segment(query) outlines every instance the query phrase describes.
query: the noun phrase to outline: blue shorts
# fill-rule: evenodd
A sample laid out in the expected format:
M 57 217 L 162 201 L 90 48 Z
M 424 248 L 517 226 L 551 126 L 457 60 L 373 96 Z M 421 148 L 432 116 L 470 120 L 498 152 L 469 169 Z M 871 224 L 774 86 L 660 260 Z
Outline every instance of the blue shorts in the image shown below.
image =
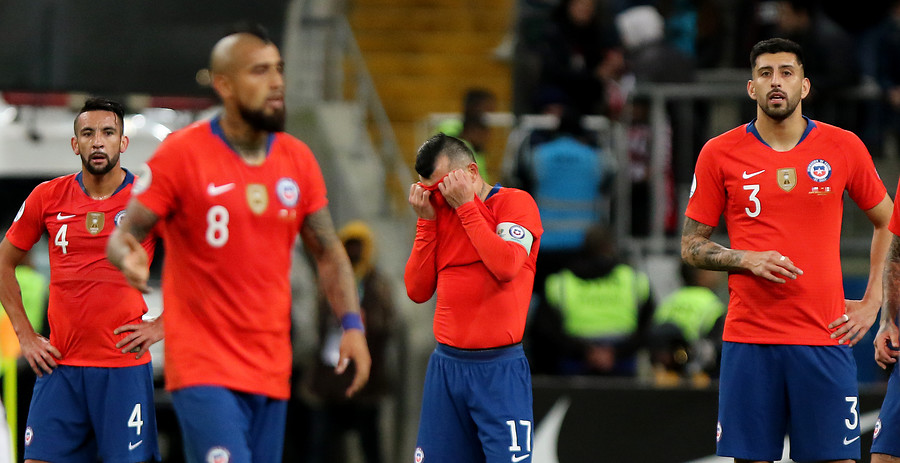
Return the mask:
M 888 383 L 887 390 L 875 427 L 871 453 L 880 453 L 900 457 L 900 367 L 894 364 Z
M 160 459 L 157 442 L 157 427 L 153 396 L 152 365 L 148 363 L 144 365 L 114 368 L 100 367 L 83 367 L 60 365 L 52 372 L 36 379 L 24 435 L 24 458 L 33 460 L 95 463 L 99 458 L 106 463 L 130 463 Z
M 225 463 L 281 463 L 288 401 L 275 399 L 260 395 L 239 392 L 218 386 L 198 386 L 179 389 L 172 393 L 173 403 L 182 432 L 186 462 L 191 463 L 220 462 Z
M 439 343 L 428 364 L 414 461 L 432 463 L 491 463 L 530 462 L 533 442 L 533 402 L 530 370 L 521 345 L 485 350 L 460 350 Z
M 763 345 L 725 342 L 723 346 L 720 381 L 717 435 L 717 455 L 757 461 L 778 461 L 782 455 L 785 434 L 790 436 L 791 458 L 796 461 L 860 459 L 860 431 L 856 364 L 849 346 Z

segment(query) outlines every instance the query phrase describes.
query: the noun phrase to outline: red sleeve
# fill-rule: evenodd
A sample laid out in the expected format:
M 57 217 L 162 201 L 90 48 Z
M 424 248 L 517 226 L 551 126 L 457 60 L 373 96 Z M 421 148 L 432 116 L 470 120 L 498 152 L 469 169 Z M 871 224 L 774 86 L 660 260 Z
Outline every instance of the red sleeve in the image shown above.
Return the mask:
M 726 195 L 724 179 L 716 161 L 715 149 L 709 146 L 717 140 L 713 139 L 703 147 L 698 157 L 692 182 L 690 197 L 685 213 L 687 217 L 707 225 L 714 227 L 718 225 L 719 219 L 725 207 L 726 201 Z
M 163 141 L 146 165 L 132 190 L 132 194 L 138 199 L 140 203 L 149 209 L 160 218 L 166 218 L 175 207 L 178 202 L 177 174 L 184 168 L 184 159 L 189 157 L 184 153 L 180 153 L 178 141 L 183 139 L 177 132 Z
M 7 240 L 15 247 L 25 251 L 30 250 L 34 244 L 38 241 L 44 232 L 42 191 L 47 184 L 45 183 L 35 188 L 23 203 L 6 235 Z
M 436 248 L 437 226 L 435 220 L 426 220 L 420 218 L 417 222 L 417 228 L 412 250 L 405 268 L 404 280 L 409 298 L 418 303 L 424 303 L 432 297 L 436 289 L 437 276 L 436 261 Z
M 877 205 L 883 200 L 886 193 L 886 189 L 876 170 L 871 156 L 862 141 L 854 134 L 847 132 L 849 136 L 849 148 L 847 154 L 852 165 L 850 169 L 851 175 L 848 181 L 847 189 L 849 195 L 860 208 L 864 211 L 868 210 Z
M 900 200 L 896 200 L 894 204 L 893 212 L 888 227 L 891 232 L 896 235 L 900 236 Z M 898 182 L 897 194 L 900 194 L 900 182 Z M 895 200 L 899 197 L 895 195 Z
M 490 227 L 473 200 L 458 207 L 456 211 L 469 238 L 485 265 L 495 278 L 503 282 L 511 281 L 518 273 L 527 259 L 528 254 L 523 246 L 517 243 L 504 240 Z

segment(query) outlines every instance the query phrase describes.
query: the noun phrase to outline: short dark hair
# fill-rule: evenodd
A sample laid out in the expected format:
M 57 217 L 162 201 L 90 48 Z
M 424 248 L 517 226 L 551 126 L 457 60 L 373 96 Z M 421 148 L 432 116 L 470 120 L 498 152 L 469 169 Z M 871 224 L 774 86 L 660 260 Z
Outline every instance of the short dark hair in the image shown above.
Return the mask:
M 461 139 L 441 133 L 438 133 L 424 142 L 418 150 L 416 155 L 415 168 L 416 172 L 423 178 L 429 178 L 434 172 L 437 158 L 441 155 L 447 156 L 450 162 L 451 166 L 458 166 L 464 162 L 467 164 L 476 161 L 473 153 Z
M 771 54 L 785 52 L 794 54 L 799 65 L 803 67 L 803 56 L 802 47 L 795 42 L 788 39 L 780 38 L 770 38 L 756 43 L 751 50 L 750 57 L 751 72 L 755 69 L 757 58 L 763 54 Z
M 98 97 L 93 97 L 87 99 L 78 113 L 75 118 L 75 129 L 77 132 L 77 121 L 81 114 L 92 111 L 106 111 L 114 113 L 121 124 L 120 126 L 121 132 L 119 132 L 124 134 L 124 121 L 125 107 L 120 103 L 110 99 Z
M 243 33 L 252 35 L 258 38 L 267 44 L 274 43 L 267 29 L 260 24 L 247 21 L 242 21 L 234 24 L 230 27 L 225 35 L 226 36 Z

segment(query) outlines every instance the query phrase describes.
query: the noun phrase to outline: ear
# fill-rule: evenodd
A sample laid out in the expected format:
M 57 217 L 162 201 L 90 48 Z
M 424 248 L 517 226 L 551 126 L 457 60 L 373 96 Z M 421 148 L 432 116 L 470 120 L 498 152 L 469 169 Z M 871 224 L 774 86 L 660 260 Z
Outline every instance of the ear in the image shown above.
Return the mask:
M 809 79 L 804 77 L 801 88 L 801 100 L 806 98 L 809 93 L 811 89 L 811 84 L 809 80 Z
M 217 74 L 213 74 L 212 82 L 212 86 L 215 91 L 223 100 L 231 95 L 232 91 L 231 87 L 231 83 L 226 75 L 219 73 L 215 73 Z
M 123 153 L 126 151 L 129 144 L 129 138 L 124 135 L 121 137 L 119 153 Z
M 755 89 L 753 86 L 753 80 L 748 80 L 747 85 L 747 92 L 750 98 L 754 100 L 756 99 L 755 96 Z
M 73 136 L 71 139 L 71 146 L 73 151 L 75 155 L 80 156 L 80 150 L 77 143 L 77 138 Z
M 467 167 L 467 171 L 471 174 L 476 177 L 480 177 L 480 173 L 479 168 L 476 162 L 471 162 Z

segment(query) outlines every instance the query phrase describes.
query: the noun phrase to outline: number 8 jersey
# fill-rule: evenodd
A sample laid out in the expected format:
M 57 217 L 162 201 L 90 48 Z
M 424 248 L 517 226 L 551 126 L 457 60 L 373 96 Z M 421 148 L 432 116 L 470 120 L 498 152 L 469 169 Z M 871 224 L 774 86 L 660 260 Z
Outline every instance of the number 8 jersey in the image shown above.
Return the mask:
M 755 128 L 754 121 L 712 139 L 700 150 L 685 216 L 714 228 L 724 213 L 731 249 L 759 251 L 775 250 L 789 257 L 805 274 L 783 284 L 771 282 L 748 272 L 736 272 L 729 275 L 730 297 L 723 340 L 727 341 L 766 344 L 835 345 L 827 325 L 844 314 L 844 299 L 840 255 L 840 239 L 844 191 L 864 211 L 876 206 L 885 196 L 886 190 L 863 143 L 851 132 L 820 122 L 807 119 L 807 129 L 796 146 L 785 152 L 775 151 L 762 140 Z
M 217 119 L 197 123 L 170 135 L 159 147 L 133 191 L 137 200 L 164 221 L 165 256 L 162 285 L 166 330 L 165 367 L 168 390 L 199 385 L 219 385 L 230 389 L 284 399 L 289 397 L 291 364 L 289 271 L 295 239 L 306 216 L 326 206 L 325 185 L 316 159 L 305 144 L 285 133 L 270 134 L 265 162 L 250 166 L 228 145 Z

